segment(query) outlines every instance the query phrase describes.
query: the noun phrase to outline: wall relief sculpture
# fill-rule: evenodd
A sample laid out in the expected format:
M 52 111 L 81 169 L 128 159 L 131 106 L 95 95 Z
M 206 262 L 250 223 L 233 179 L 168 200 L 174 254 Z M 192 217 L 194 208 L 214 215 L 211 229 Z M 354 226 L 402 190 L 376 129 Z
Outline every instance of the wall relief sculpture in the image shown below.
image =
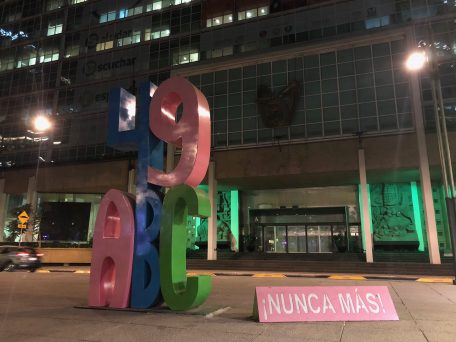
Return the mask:
M 413 205 L 411 195 L 410 184 L 376 184 L 371 186 L 371 202 L 374 245 L 376 248 L 387 247 L 390 249 L 413 249 L 417 248 L 419 244 L 413 214 Z
M 259 85 L 257 91 L 257 100 L 258 112 L 262 119 L 264 125 L 269 128 L 285 127 L 290 125 L 297 107 L 301 89 L 301 85 L 299 81 L 293 79 L 286 88 L 275 94 L 268 85 Z

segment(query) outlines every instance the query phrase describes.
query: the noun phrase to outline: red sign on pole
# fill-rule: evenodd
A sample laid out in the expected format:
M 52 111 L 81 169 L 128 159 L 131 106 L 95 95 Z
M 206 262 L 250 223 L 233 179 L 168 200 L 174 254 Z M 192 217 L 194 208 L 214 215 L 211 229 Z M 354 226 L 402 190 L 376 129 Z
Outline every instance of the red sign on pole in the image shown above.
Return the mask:
M 254 310 L 254 317 L 263 323 L 282 322 L 317 321 L 366 321 L 399 320 L 392 299 L 386 286 L 355 286 L 345 287 L 336 286 L 332 287 L 256 287 Z

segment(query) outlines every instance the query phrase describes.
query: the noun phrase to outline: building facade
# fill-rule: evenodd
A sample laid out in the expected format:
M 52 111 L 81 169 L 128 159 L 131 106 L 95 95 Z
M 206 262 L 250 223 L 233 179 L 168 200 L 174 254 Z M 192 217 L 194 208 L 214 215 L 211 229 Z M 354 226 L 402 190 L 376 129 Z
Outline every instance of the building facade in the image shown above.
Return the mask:
M 435 102 L 431 85 L 434 75 L 425 71 L 419 75 L 408 72 L 403 65 L 409 53 L 419 48 L 430 50 L 436 57 L 450 146 L 454 143 L 456 122 L 456 79 L 454 65 L 456 50 L 456 2 L 439 0 L 348 0 L 344 1 L 252 0 L 248 1 L 148 0 L 6 0 L 0 2 L 1 43 L 0 60 L 0 133 L 2 141 L 0 157 L 0 224 L 7 239 L 15 208 L 28 203 L 40 213 L 40 230 L 43 241 L 90 242 L 97 209 L 103 193 L 112 188 L 132 191 L 135 154 L 117 151 L 106 145 L 108 95 L 110 88 L 120 86 L 135 94 L 140 83 L 149 80 L 157 85 L 174 74 L 186 77 L 205 94 L 211 107 L 213 172 L 209 183 L 217 185 L 217 226 L 189 218 L 189 249 L 207 249 L 208 230 L 216 229 L 219 248 L 261 253 L 365 253 L 367 261 L 375 260 L 375 251 L 397 251 L 422 252 L 434 264 L 452 252 L 436 133 Z M 49 116 L 54 124 L 48 133 L 34 132 L 31 121 L 38 112 Z M 168 165 L 177 154 L 168 148 Z

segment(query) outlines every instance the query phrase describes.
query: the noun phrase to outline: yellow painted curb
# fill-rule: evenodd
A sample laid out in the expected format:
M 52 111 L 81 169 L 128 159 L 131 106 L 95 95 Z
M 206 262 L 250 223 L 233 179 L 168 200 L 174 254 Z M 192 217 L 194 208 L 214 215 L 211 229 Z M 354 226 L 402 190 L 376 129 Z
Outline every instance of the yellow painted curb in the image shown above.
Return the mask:
M 90 270 L 77 270 L 73 273 L 84 274 L 90 274 Z
M 420 278 L 416 280 L 417 282 L 430 283 L 453 283 L 453 278 Z
M 50 273 L 50 271 L 46 269 L 40 269 L 35 272 L 37 273 Z
M 257 273 L 259 274 L 255 274 L 251 277 L 266 278 L 286 278 L 286 276 L 282 274 L 270 273 L 272 274 L 265 274 Z
M 334 276 L 329 276 L 328 279 L 339 280 L 366 280 L 366 278 L 362 276 L 358 276 L 342 275 L 332 275 Z
M 195 276 L 206 275 L 213 277 L 217 276 L 213 273 L 207 272 L 188 272 L 187 275 L 189 277 Z

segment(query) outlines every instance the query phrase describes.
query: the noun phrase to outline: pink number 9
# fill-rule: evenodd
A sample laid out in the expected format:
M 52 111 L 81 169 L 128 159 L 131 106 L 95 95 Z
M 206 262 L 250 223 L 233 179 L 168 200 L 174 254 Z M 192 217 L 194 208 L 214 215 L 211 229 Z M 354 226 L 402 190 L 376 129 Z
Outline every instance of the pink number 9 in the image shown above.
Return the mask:
M 172 172 L 165 173 L 148 166 L 148 182 L 154 184 L 166 187 L 171 187 L 182 183 L 192 186 L 197 186 L 204 178 L 208 167 L 210 155 L 210 144 L 211 134 L 209 105 L 204 95 L 186 79 L 181 77 L 174 77 L 162 83 L 158 88 L 151 101 L 149 126 L 154 135 L 165 142 L 173 144 L 182 149 L 181 156 L 178 164 Z M 183 106 L 183 115 L 176 123 L 176 112 L 181 102 Z

